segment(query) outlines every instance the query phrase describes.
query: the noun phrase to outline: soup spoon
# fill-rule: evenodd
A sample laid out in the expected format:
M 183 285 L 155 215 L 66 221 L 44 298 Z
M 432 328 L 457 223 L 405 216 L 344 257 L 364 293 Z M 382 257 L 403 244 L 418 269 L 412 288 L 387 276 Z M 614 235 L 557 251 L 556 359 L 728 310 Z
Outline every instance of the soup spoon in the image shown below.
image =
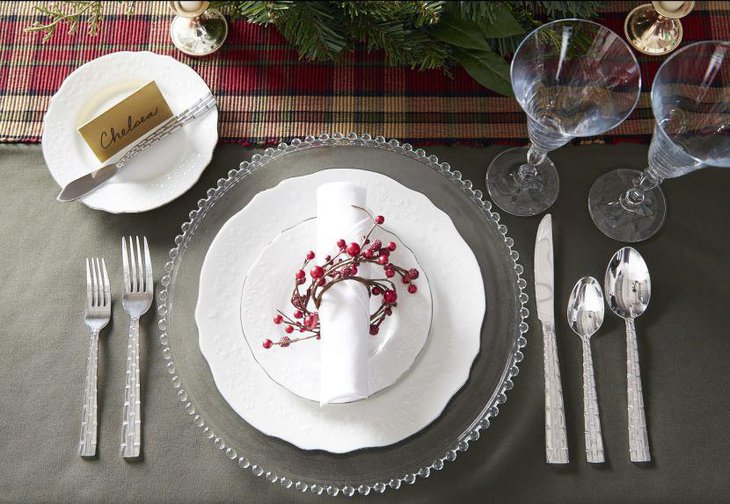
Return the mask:
M 605 276 L 604 287 L 608 304 L 611 310 L 625 321 L 627 345 L 627 383 L 629 439 L 630 461 L 635 462 L 651 462 L 641 382 L 637 340 L 634 319 L 642 314 L 646 309 L 650 300 L 651 288 L 648 268 L 640 253 L 630 247 L 624 247 L 615 253 L 609 263 Z

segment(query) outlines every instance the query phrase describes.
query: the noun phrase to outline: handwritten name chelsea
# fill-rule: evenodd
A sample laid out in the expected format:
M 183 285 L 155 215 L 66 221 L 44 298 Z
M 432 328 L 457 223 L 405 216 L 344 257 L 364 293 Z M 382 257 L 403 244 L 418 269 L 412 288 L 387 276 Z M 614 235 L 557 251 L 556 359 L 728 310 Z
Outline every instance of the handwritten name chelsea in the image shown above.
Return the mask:
M 105 130 L 101 132 L 100 139 L 100 144 L 103 149 L 107 149 L 119 140 L 123 139 L 126 135 L 157 115 L 158 111 L 158 107 L 155 107 L 155 109 L 145 115 L 140 116 L 139 119 L 133 121 L 132 117 L 130 114 L 127 119 L 127 128 L 122 127 L 118 132 L 113 126 L 107 131 Z

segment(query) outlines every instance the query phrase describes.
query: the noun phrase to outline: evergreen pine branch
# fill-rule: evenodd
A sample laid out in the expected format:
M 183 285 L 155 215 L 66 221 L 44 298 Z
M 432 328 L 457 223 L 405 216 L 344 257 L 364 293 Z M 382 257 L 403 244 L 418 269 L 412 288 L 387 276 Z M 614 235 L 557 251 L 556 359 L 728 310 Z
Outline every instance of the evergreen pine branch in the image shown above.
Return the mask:
M 404 63 L 412 68 L 420 70 L 435 69 L 441 69 L 448 73 L 448 63 L 451 57 L 451 46 L 435 39 L 425 31 L 419 30 L 412 33 L 408 39 L 408 58 Z
M 458 12 L 460 18 L 475 22 L 485 19 L 489 20 L 490 22 L 494 21 L 493 13 L 502 2 L 488 1 L 458 1 L 451 4 L 458 4 Z
M 348 46 L 348 41 L 342 29 L 342 25 L 334 21 L 334 14 L 329 1 L 309 1 L 307 2 L 295 2 L 286 9 L 287 16 L 276 16 L 273 21 L 283 36 L 298 49 L 301 57 L 310 60 L 335 60 Z
M 372 1 L 367 0 L 363 1 L 345 1 L 337 2 L 338 6 L 346 17 L 351 21 L 360 20 L 364 18 L 370 18 L 380 20 L 403 21 L 399 19 L 404 13 L 403 2 L 384 0 Z
M 604 2 L 598 1 L 552 1 L 526 0 L 511 2 L 515 7 L 539 15 L 543 14 L 550 20 L 568 17 L 574 17 L 588 19 L 595 17 L 602 6 Z
M 290 0 L 282 1 L 215 1 L 211 2 L 211 7 L 219 9 L 226 14 L 233 20 L 243 17 L 252 23 L 265 25 L 274 22 L 279 15 L 284 15 L 294 2 Z
M 393 61 L 399 61 L 405 58 L 404 52 L 407 44 L 406 40 L 411 31 L 404 29 L 402 22 L 398 20 L 386 20 L 374 19 L 366 17 L 355 18 L 355 23 L 353 27 L 353 35 L 355 39 L 364 44 L 369 52 L 376 50 L 382 50 L 386 52 Z
M 377 0 L 349 1 L 313 1 L 274 0 L 270 1 L 213 1 L 210 6 L 218 8 L 233 19 L 244 18 L 249 22 L 263 25 L 274 24 L 279 31 L 297 50 L 301 58 L 312 60 L 335 60 L 361 43 L 368 51 L 382 50 L 388 64 L 409 66 L 420 70 L 441 69 L 448 74 L 450 66 L 468 63 L 470 74 L 479 76 L 478 81 L 489 87 L 491 82 L 498 82 L 498 88 L 504 90 L 503 81 L 496 81 L 499 58 L 512 55 L 524 35 L 519 33 L 521 27 L 528 31 L 540 25 L 540 20 L 569 17 L 588 18 L 595 17 L 603 2 L 595 1 L 550 1 L 528 0 L 502 1 L 395 1 Z M 102 7 L 107 2 L 91 1 L 58 1 L 35 7 L 41 13 L 51 18 L 47 24 L 37 21 L 24 30 L 44 32 L 44 41 L 51 38 L 59 26 L 66 25 L 70 34 L 76 31 L 82 22 L 86 22 L 88 33 L 97 34 L 102 21 Z M 458 57 L 458 48 L 472 47 L 476 44 L 484 54 Z M 128 14 L 131 2 L 126 2 Z
M 413 2 L 403 2 L 412 7 L 415 14 L 415 18 L 413 22 L 415 27 L 419 27 L 432 25 L 438 22 L 440 18 L 440 16 L 448 2 L 444 1 L 417 1 Z
M 76 1 L 72 2 L 62 3 L 57 2 L 51 3 L 46 6 L 40 5 L 35 5 L 34 9 L 41 14 L 51 18 L 50 22 L 44 23 L 37 21 L 23 29 L 26 32 L 44 32 L 42 43 L 46 43 L 55 33 L 58 27 L 62 24 L 66 24 L 68 34 L 72 34 L 77 31 L 80 21 L 85 18 L 88 19 L 88 33 L 95 36 L 98 32 L 98 26 L 102 19 L 101 12 L 101 2 L 97 1 Z
M 42 43 L 46 43 L 56 32 L 59 26 L 65 25 L 68 34 L 72 35 L 77 32 L 81 24 L 85 22 L 87 26 L 87 33 L 91 36 L 97 36 L 103 21 L 103 7 L 106 2 L 98 1 L 69 1 L 65 2 L 49 2 L 45 5 L 34 5 L 34 9 L 40 14 L 49 17 L 51 21 L 45 22 L 37 21 L 24 28 L 24 32 L 43 32 Z M 124 13 L 128 16 L 134 12 L 134 1 L 124 1 L 119 3 L 124 4 Z
M 379 50 L 384 51 L 387 63 L 394 66 L 401 65 L 423 68 L 443 68 L 450 53 L 447 45 L 429 37 L 415 26 L 420 23 L 426 23 L 439 18 L 444 6 L 443 2 L 403 2 L 361 1 L 359 2 L 341 2 L 342 14 L 352 20 L 352 37 L 365 45 L 368 51 Z

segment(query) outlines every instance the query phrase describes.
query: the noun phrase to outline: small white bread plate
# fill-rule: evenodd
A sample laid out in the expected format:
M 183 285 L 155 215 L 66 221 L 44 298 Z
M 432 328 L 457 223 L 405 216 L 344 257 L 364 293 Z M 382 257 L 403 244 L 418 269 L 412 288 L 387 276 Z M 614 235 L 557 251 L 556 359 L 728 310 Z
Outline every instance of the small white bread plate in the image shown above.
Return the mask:
M 180 113 L 210 91 L 203 79 L 190 67 L 170 57 L 147 52 L 117 52 L 100 57 L 85 64 L 69 75 L 51 101 L 44 119 L 42 149 L 46 163 L 53 178 L 62 187 L 77 178 L 121 157 L 129 148 L 123 150 L 111 159 L 103 163 L 97 159 L 78 131 L 80 126 L 123 99 L 150 81 L 156 82 L 174 114 Z M 105 184 L 81 199 L 84 204 L 92 208 L 114 213 L 144 212 L 161 206 L 177 198 L 193 186 L 209 163 L 218 139 L 217 125 L 218 111 L 214 109 L 138 155 Z
M 468 379 L 473 362 L 480 350 L 480 334 L 485 312 L 485 292 L 479 265 L 471 249 L 459 234 L 450 218 L 426 197 L 381 174 L 359 169 L 327 169 L 311 175 L 287 179 L 275 187 L 257 194 L 246 206 L 223 225 L 207 252 L 201 271 L 195 318 L 198 327 L 200 348 L 210 367 L 216 386 L 230 406 L 248 423 L 263 433 L 283 439 L 302 449 L 318 449 L 338 453 L 393 444 L 420 431 L 440 416 L 449 401 Z M 386 225 L 409 246 L 428 275 L 433 301 L 433 318 L 428 340 L 415 365 L 394 385 L 367 399 L 350 403 L 320 406 L 315 402 L 298 397 L 273 381 L 256 361 L 241 331 L 240 302 L 245 277 L 261 250 L 281 232 L 301 222 L 303 216 L 315 216 L 315 191 L 322 183 L 346 180 L 367 187 L 367 207 L 386 217 Z

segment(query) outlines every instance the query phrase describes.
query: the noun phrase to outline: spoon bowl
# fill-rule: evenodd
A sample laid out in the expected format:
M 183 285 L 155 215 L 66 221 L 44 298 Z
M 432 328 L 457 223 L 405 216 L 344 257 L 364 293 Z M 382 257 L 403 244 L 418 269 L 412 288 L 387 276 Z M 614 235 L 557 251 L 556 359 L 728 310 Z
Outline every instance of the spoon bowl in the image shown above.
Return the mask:
M 583 339 L 588 339 L 599 330 L 604 320 L 604 297 L 599 283 L 594 277 L 582 277 L 575 285 L 570 294 L 567 311 L 567 319 L 572 330 Z
M 604 288 L 608 305 L 615 314 L 624 319 L 632 319 L 641 315 L 648 306 L 651 294 L 651 284 L 648 268 L 642 256 L 634 249 L 630 247 L 624 247 L 615 253 L 610 261 L 605 274 Z

